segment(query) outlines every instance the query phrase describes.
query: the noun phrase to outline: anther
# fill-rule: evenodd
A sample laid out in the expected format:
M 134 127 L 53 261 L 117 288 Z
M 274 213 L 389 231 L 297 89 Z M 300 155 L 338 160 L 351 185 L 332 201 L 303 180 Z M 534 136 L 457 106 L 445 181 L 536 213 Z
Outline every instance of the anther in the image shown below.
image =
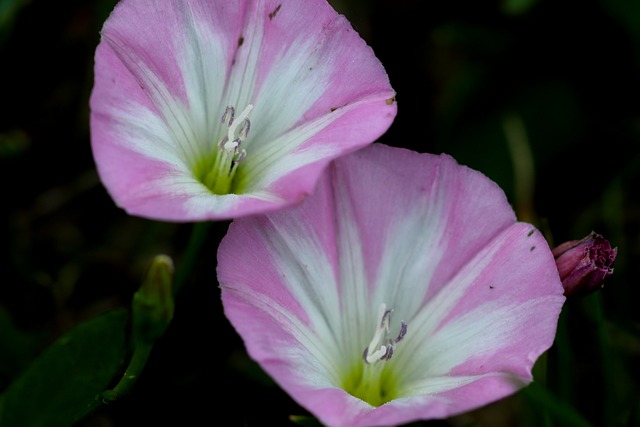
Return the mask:
M 401 321 L 401 328 L 399 333 L 397 337 L 394 341 L 394 343 L 398 343 L 399 342 L 403 339 L 406 334 L 407 330 L 407 324 L 403 321 Z
M 393 354 L 393 347 L 391 343 L 386 347 L 386 350 L 384 354 L 379 360 L 390 360 Z
M 250 130 L 250 123 L 249 119 L 245 119 L 240 126 L 238 130 L 238 137 L 243 140 L 247 138 Z
M 224 113 L 223 114 L 221 119 L 221 123 L 225 124 L 228 128 L 230 126 L 234 119 L 235 113 L 235 108 L 232 106 L 227 106 Z

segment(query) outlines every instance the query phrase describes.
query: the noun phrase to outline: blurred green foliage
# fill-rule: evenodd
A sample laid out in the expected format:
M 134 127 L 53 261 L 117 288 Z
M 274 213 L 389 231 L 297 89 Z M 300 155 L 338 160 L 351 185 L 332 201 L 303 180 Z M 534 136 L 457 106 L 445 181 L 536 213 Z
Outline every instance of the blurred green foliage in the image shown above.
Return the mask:
M 110 312 L 87 321 L 60 337 L 39 356 L 23 374 L 13 381 L 0 397 L 0 426 L 59 427 L 69 426 L 85 417 L 91 408 L 95 407 L 101 393 L 111 384 L 112 380 L 119 372 L 124 360 L 127 348 L 125 338 L 127 315 L 125 310 Z
M 533 222 L 545 233 L 551 245 L 583 237 L 593 229 L 619 248 L 614 272 L 601 292 L 567 304 L 561 316 L 556 343 L 537 367 L 536 385 L 502 401 L 453 419 L 415 424 L 427 426 L 640 426 L 640 290 L 633 268 L 640 258 L 640 5 L 636 0 L 515 0 L 436 2 L 417 0 L 329 0 L 336 9 L 346 15 L 382 61 L 397 92 L 398 117 L 380 142 L 427 152 L 444 152 L 495 180 L 503 188 L 521 220 Z M 294 424 L 309 422 L 308 416 L 245 355 L 241 342 L 222 314 L 215 274 L 217 243 L 225 233 L 227 222 L 211 224 L 196 237 L 197 257 L 190 252 L 192 227 L 131 218 L 115 206 L 97 178 L 90 148 L 88 99 L 92 88 L 93 57 L 101 26 L 116 0 L 0 0 L 0 109 L 0 169 L 3 192 L 0 269 L 0 426 L 62 425 L 74 417 L 69 398 L 81 406 L 99 391 L 85 381 L 90 373 L 92 385 L 110 387 L 124 366 L 124 315 L 129 306 L 150 257 L 162 252 L 175 259 L 180 286 L 173 323 L 155 346 L 146 368 L 130 395 L 78 421 L 79 427 L 165 424 L 192 425 L 223 419 L 237 420 L 236 425 Z M 69 336 L 77 346 L 61 346 Z M 248 410 L 237 413 L 238 401 Z
M 30 0 L 0 0 L 0 46 L 2 45 L 11 32 L 15 18 L 19 10 L 27 4 Z

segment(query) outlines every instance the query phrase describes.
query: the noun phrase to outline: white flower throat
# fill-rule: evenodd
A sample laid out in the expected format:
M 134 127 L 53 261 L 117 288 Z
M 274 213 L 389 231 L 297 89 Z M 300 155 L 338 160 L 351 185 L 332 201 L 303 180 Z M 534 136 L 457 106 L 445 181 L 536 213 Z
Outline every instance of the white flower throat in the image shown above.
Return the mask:
M 247 153 L 242 146 L 249 134 L 251 124 L 248 117 L 253 108 L 253 104 L 249 104 L 245 108 L 237 117 L 235 107 L 231 106 L 227 106 L 221 118 L 221 123 L 227 127 L 227 133 L 217 145 L 217 151 L 212 165 L 204 175 L 201 182 L 215 194 L 228 194 L 232 189 L 232 184 L 238 165 L 245 157 Z
M 385 304 L 383 303 L 379 306 L 375 333 L 369 345 L 365 349 L 362 356 L 363 360 L 368 364 L 390 360 L 393 355 L 395 346 L 403 339 L 407 331 L 407 324 L 402 320 L 399 335 L 394 339 L 385 339 L 390 330 L 390 318 L 393 310 L 387 309 Z

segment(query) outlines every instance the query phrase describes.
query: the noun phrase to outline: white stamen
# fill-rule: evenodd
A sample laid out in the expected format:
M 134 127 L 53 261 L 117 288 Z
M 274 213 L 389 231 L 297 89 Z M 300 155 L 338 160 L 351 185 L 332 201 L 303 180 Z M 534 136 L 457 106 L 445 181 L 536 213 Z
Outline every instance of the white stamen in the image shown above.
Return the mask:
M 229 166 L 229 173 L 234 170 L 235 166 L 246 156 L 246 150 L 240 150 L 240 145 L 248 136 L 250 128 L 250 122 L 248 117 L 253 108 L 253 104 L 248 104 L 239 116 L 235 117 L 235 108 L 232 106 L 227 106 L 221 118 L 222 123 L 228 126 L 227 135 L 220 141 L 218 145 L 220 149 L 225 151 L 230 157 L 231 163 Z
M 388 339 L 386 344 L 382 344 L 386 335 L 390 330 L 390 317 L 393 310 L 387 310 L 386 305 L 383 303 L 379 306 L 375 332 L 372 340 L 363 353 L 363 358 L 366 363 L 369 364 L 382 360 L 390 360 L 393 354 L 395 345 L 403 339 L 407 331 L 407 326 L 402 320 L 399 334 L 395 340 Z
M 387 347 L 383 345 L 376 351 L 370 354 L 367 354 L 364 358 L 365 362 L 369 364 L 384 359 L 385 356 L 387 352 Z

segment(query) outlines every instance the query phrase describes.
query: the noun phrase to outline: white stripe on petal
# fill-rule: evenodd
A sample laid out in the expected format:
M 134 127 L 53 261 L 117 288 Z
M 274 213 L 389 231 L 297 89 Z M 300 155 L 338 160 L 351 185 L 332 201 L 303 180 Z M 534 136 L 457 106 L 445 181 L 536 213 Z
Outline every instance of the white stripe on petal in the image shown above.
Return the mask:
M 413 325 L 425 331 L 434 331 L 451 311 L 454 307 L 464 296 L 469 288 L 474 284 L 476 280 L 493 260 L 496 255 L 501 253 L 504 248 L 501 242 L 508 238 L 509 234 L 505 232 L 500 234 L 475 257 L 466 264 L 455 277 L 451 279 L 450 283 L 442 287 L 440 291 L 428 302 L 427 306 L 420 310 L 415 318 L 407 320 Z
M 543 311 L 542 307 L 547 306 L 553 298 L 546 297 L 527 301 L 519 304 L 509 304 L 510 299 L 492 301 L 481 305 L 457 319 L 451 321 L 433 334 L 426 334 L 420 331 L 420 337 L 413 337 L 412 344 L 416 344 L 410 351 L 405 347 L 402 359 L 398 358 L 397 362 L 405 364 L 401 371 L 403 388 L 402 395 L 412 395 L 427 392 L 431 393 L 447 391 L 447 384 L 458 387 L 455 383 L 458 379 L 468 377 L 452 375 L 453 369 L 471 358 L 494 354 L 499 355 L 519 341 L 525 340 L 521 332 L 526 329 L 524 322 L 530 319 L 526 314 Z M 434 379 L 441 377 L 451 379 L 451 382 L 442 382 L 442 389 L 434 389 Z M 430 304 L 426 311 L 433 306 Z
M 262 311 L 275 321 L 285 332 L 294 338 L 298 345 L 291 345 L 291 343 L 281 343 L 273 342 L 273 346 L 278 346 L 278 353 L 283 360 L 298 365 L 301 381 L 313 387 L 331 387 L 337 382 L 338 374 L 335 369 L 335 349 L 325 346 L 325 341 L 319 340 L 315 329 L 319 322 L 314 322 L 312 327 L 308 327 L 298 318 L 286 308 L 268 296 L 256 291 L 250 285 L 227 285 L 225 290 L 255 309 Z
M 199 143 L 200 153 L 212 153 L 223 135 L 224 127 L 220 125 L 220 118 L 229 101 L 223 98 L 231 53 L 225 51 L 224 44 L 221 38 L 228 35 L 216 34 L 209 21 L 203 21 L 201 17 L 188 7 L 185 7 L 185 26 L 187 30 L 188 40 L 184 41 L 179 58 L 181 71 L 189 104 L 189 115 L 196 139 Z
M 454 376 L 446 375 L 434 377 L 430 377 L 423 381 L 417 381 L 401 391 L 403 396 L 431 396 L 442 393 L 462 387 L 484 378 L 489 377 L 501 377 L 508 381 L 520 386 L 523 384 L 523 380 L 512 375 L 501 372 L 492 372 L 487 374 L 460 376 Z M 447 402 L 448 399 L 439 396 L 437 397 Z
M 271 140 L 266 144 L 251 148 L 252 152 L 243 163 L 244 172 L 241 187 L 250 186 L 247 188 L 262 188 L 266 187 L 294 170 L 301 168 L 320 159 L 332 157 L 337 151 L 344 150 L 343 141 L 336 139 L 336 141 L 325 141 L 321 144 L 311 144 L 307 147 L 300 148 L 316 135 L 335 122 L 342 116 L 366 103 L 371 102 L 371 99 L 364 99 L 311 120 L 296 127 Z M 258 137 L 255 132 L 251 139 L 260 139 L 267 142 L 266 138 Z
M 178 47 L 174 47 L 180 71 L 180 81 L 171 81 L 173 85 L 183 84 L 187 99 L 187 106 L 175 92 L 178 88 L 171 88 L 154 73 L 133 48 L 121 45 L 120 41 L 105 34 L 105 39 L 132 74 L 160 114 L 161 123 L 153 116 L 155 112 L 146 110 L 145 106 L 133 105 L 125 108 L 123 112 L 130 114 L 123 123 L 134 122 L 139 114 L 140 120 L 159 124 L 152 128 L 160 138 L 149 138 L 149 134 L 138 136 L 132 144 L 133 149 L 145 156 L 175 164 L 175 159 L 158 153 L 157 139 L 162 139 L 169 150 L 173 149 L 172 156 L 178 156 L 189 168 L 204 155 L 212 154 L 222 135 L 223 128 L 220 124 L 220 117 L 227 104 L 224 95 L 226 81 L 229 53 L 225 51 L 222 36 L 214 32 L 209 22 L 204 22 L 190 8 L 189 3 L 185 3 L 185 7 L 179 9 L 184 13 L 181 17 L 185 30 L 184 39 L 180 39 L 181 34 L 175 33 L 173 41 Z
M 306 38 L 296 40 L 289 46 L 282 46 L 281 58 L 275 61 L 261 85 L 256 104 L 260 105 L 260 110 L 255 116 L 257 125 L 265 124 L 256 131 L 264 141 L 270 141 L 280 136 L 283 131 L 292 128 L 321 96 L 327 91 L 331 74 L 328 72 L 308 71 L 317 68 L 317 62 L 327 58 L 310 57 L 314 50 L 313 41 Z
M 334 206 L 337 223 L 337 241 L 339 258 L 341 311 L 342 327 L 341 336 L 348 360 L 358 359 L 377 329 L 377 310 L 381 303 L 372 301 L 367 280 L 364 256 L 358 222 L 354 214 L 353 200 L 346 186 L 334 186 Z
M 414 323 L 413 317 L 421 309 L 432 277 L 443 256 L 446 249 L 444 238 L 446 231 L 447 220 L 444 216 L 443 209 L 446 186 L 442 184 L 439 174 L 432 185 L 433 190 L 428 198 L 417 198 L 412 206 L 407 207 L 410 211 L 403 211 L 398 219 L 386 233 L 385 252 L 382 257 L 376 284 L 376 301 L 385 301 L 409 323 Z
M 311 328 L 315 333 L 315 345 L 320 345 L 332 356 L 325 359 L 327 369 L 337 376 L 336 367 L 340 365 L 340 355 L 344 352 L 339 346 L 341 316 L 339 312 L 340 304 L 332 266 L 325 254 L 323 249 L 318 245 L 319 239 L 314 238 L 313 231 L 306 223 L 302 222 L 300 217 L 289 217 L 284 224 L 277 221 L 270 221 L 270 226 L 263 231 L 265 240 L 269 242 L 274 251 L 274 261 L 278 263 L 278 269 L 281 273 L 283 282 L 289 291 L 304 309 L 312 324 Z
M 241 109 L 250 104 L 256 105 L 258 104 L 254 98 L 259 69 L 258 64 L 260 60 L 264 31 L 265 2 L 256 2 L 248 7 L 242 34 L 240 34 L 242 41 L 233 59 L 225 93 L 223 97 L 228 104 L 235 105 Z M 256 121 L 260 120 L 258 115 Z
M 158 159 L 160 154 L 156 153 L 157 149 L 155 142 L 159 139 L 163 139 L 174 146 L 173 163 L 178 158 L 185 163 L 191 163 L 200 153 L 201 149 L 199 145 L 198 134 L 194 129 L 187 109 L 181 101 L 173 95 L 166 85 L 136 54 L 134 50 L 122 45 L 117 40 L 104 36 L 115 52 L 134 77 L 151 102 L 158 109 L 163 123 L 152 127 L 160 138 L 145 139 L 139 136 L 130 147 L 140 153 L 149 157 Z M 141 115 L 143 119 L 148 119 L 152 114 L 145 106 L 138 105 L 127 108 L 131 114 Z M 162 132 L 163 125 L 167 127 L 167 132 Z M 133 120 L 129 117 L 123 124 Z M 129 142 L 125 140 L 122 144 Z
M 147 157 L 170 164 L 177 168 L 186 169 L 189 158 L 191 154 L 184 151 L 180 145 L 176 145 L 173 139 L 174 137 L 161 117 L 155 112 L 150 110 L 145 106 L 132 102 L 120 105 L 118 109 L 111 109 L 110 114 L 116 124 L 112 127 L 116 134 L 114 140 Z

